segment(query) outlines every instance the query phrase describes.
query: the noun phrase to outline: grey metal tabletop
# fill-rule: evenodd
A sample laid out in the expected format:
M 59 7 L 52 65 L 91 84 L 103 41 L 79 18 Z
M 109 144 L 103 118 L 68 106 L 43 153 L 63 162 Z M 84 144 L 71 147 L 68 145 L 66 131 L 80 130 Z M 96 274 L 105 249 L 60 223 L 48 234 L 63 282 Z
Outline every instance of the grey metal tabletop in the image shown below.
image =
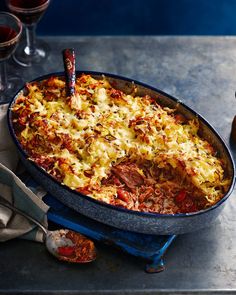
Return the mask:
M 99 255 L 97 261 L 88 265 L 72 265 L 58 262 L 47 253 L 43 245 L 31 241 L 21 240 L 14 240 L 0 244 L 0 294 L 10 293 L 33 294 L 43 293 L 52 294 L 148 294 L 185 292 L 190 293 L 196 292 L 205 293 L 236 293 L 236 195 L 235 190 L 227 201 L 224 209 L 214 225 L 203 230 L 178 236 L 165 254 L 166 271 L 155 274 L 146 274 L 143 269 L 145 262 L 140 259 L 130 256 L 114 248 L 98 244 Z M 76 49 L 77 57 L 76 68 L 82 70 L 90 70 L 106 72 L 122 75 L 149 84 L 174 96 L 201 114 L 215 127 L 231 149 L 235 158 L 236 149 L 230 145 L 229 139 L 232 120 L 236 112 L 236 101 L 235 97 L 236 83 L 236 37 L 160 37 L 156 36 L 136 37 L 82 37 L 76 36 L 62 37 L 43 37 L 50 47 L 50 54 L 48 60 L 34 68 L 23 68 L 15 64 L 11 59 L 8 63 L 8 68 L 12 73 L 21 75 L 27 81 L 47 73 L 63 70 L 62 49 L 72 47 Z

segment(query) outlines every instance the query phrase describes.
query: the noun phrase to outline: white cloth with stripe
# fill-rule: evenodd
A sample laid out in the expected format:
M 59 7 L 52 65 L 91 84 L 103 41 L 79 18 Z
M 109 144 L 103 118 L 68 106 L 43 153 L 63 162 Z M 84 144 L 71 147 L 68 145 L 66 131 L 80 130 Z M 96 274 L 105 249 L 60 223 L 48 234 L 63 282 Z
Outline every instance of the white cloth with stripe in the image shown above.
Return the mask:
M 43 195 L 46 193 L 40 188 L 34 192 L 30 189 L 17 177 L 15 173 L 19 160 L 17 151 L 9 133 L 8 129 L 6 116 L 8 105 L 0 105 L 0 195 L 15 206 L 35 218 L 40 222 L 47 227 L 47 212 L 49 208 L 42 200 Z M 0 205 L 0 241 L 5 241 L 19 237 L 39 241 L 43 241 L 43 234 L 40 229 L 25 218 Z

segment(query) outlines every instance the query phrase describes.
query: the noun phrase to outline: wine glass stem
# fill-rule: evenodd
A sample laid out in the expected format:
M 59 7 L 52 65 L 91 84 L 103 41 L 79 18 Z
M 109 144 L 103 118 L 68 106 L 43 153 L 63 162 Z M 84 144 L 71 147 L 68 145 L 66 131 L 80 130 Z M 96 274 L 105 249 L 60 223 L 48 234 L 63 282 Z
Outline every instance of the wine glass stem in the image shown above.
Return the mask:
M 6 62 L 4 61 L 0 61 L 0 91 L 2 92 L 7 89 L 7 77 L 6 66 Z
M 26 43 L 27 45 L 24 50 L 26 54 L 30 56 L 35 55 L 37 50 L 36 47 L 36 38 L 35 36 L 36 24 L 32 24 L 34 25 L 27 25 L 25 26 L 26 30 Z

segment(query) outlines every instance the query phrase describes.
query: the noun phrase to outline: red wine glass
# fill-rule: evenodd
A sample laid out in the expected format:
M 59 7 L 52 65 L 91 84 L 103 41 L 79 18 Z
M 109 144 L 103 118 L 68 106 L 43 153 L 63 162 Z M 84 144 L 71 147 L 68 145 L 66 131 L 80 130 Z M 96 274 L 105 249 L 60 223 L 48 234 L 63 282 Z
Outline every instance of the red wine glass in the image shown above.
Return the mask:
M 14 15 L 7 12 L 0 12 L 0 104 L 8 102 L 11 100 L 12 96 L 20 85 L 21 81 L 18 77 L 8 77 L 6 67 L 6 60 L 11 56 L 15 49 L 20 37 L 22 30 L 22 25 L 19 19 Z
M 21 65 L 28 67 L 40 63 L 47 57 L 49 49 L 47 47 L 46 43 L 38 44 L 40 43 L 36 40 L 36 36 L 35 32 L 37 24 L 43 15 L 47 8 L 49 4 L 50 0 L 6 0 L 9 9 L 13 13 L 19 18 L 24 25 L 25 28 L 26 38 L 25 42 L 19 44 L 18 48 L 13 57 L 16 62 Z

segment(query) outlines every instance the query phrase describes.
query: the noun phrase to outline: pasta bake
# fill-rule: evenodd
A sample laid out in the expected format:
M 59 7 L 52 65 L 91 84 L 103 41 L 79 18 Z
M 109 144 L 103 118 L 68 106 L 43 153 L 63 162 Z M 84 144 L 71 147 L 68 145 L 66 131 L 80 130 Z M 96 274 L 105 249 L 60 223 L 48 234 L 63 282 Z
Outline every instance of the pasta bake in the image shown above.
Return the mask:
M 111 85 L 106 78 L 96 79 L 89 75 L 83 74 L 76 78 L 76 95 L 72 97 L 66 97 L 65 80 L 61 77 L 52 77 L 46 80 L 27 84 L 26 91 L 18 96 L 12 108 L 14 129 L 19 141 L 29 158 L 62 184 L 70 188 L 99 201 L 131 210 L 164 214 L 195 212 L 212 206 L 222 198 L 230 185 L 229 179 L 225 176 L 223 163 L 210 143 L 199 136 L 199 123 L 197 119 L 189 120 L 175 110 L 161 105 L 158 100 L 147 95 L 141 96 L 137 94 L 135 84 L 132 92 L 127 94 Z

